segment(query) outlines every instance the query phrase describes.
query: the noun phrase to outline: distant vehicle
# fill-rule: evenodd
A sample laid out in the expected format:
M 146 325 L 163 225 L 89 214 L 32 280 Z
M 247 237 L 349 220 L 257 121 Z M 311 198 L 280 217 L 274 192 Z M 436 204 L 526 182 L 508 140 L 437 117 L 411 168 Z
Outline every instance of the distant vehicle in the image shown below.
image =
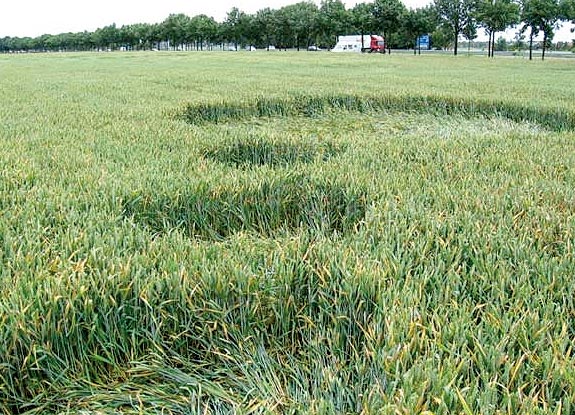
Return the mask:
M 321 51 L 322 49 L 315 45 L 311 45 L 306 49 L 309 51 Z
M 229 51 L 237 51 L 237 50 L 235 46 L 230 46 L 226 49 Z
M 378 35 L 363 35 L 363 44 L 361 35 L 347 35 L 338 37 L 338 42 L 332 50 L 332 52 L 367 52 L 371 53 L 376 52 L 385 53 L 385 42 L 383 37 Z
M 272 45 L 269 45 L 267 48 L 268 51 L 275 51 L 276 49 L 276 47 Z
M 248 51 L 256 51 L 256 48 L 253 46 L 246 46 L 245 50 Z

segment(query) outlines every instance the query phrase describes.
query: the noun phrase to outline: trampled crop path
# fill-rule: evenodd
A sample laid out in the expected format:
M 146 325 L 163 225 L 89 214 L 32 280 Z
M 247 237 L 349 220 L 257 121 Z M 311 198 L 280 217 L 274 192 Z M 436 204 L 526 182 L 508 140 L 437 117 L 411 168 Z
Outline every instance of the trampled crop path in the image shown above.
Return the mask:
M 252 53 L 134 53 L 22 55 L 0 56 L 0 413 L 333 414 L 455 414 L 566 414 L 575 412 L 575 255 L 575 111 L 572 63 L 563 60 L 540 62 L 470 57 L 351 55 L 258 52 Z

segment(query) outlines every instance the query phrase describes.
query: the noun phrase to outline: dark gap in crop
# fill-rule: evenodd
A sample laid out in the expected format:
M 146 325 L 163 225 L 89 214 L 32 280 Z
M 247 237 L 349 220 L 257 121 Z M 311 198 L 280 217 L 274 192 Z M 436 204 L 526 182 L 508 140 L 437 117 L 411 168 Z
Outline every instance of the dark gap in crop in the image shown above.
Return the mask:
M 439 116 L 460 115 L 468 117 L 495 117 L 504 118 L 517 122 L 531 122 L 553 131 L 575 131 L 575 114 L 566 108 L 544 108 L 527 104 L 481 99 L 474 99 L 454 97 L 406 95 L 402 96 L 386 95 L 365 95 L 339 94 L 341 95 L 309 96 L 290 96 L 283 98 L 274 98 L 260 97 L 248 102 L 228 102 L 191 104 L 186 107 L 183 114 L 184 119 L 191 124 L 218 123 L 264 117 L 293 116 L 315 117 L 331 110 L 339 110 L 363 113 L 377 113 L 383 110 L 390 111 L 425 113 Z
M 342 147 L 328 142 L 324 143 L 310 142 L 295 143 L 281 142 L 275 143 L 264 139 L 255 138 L 213 147 L 205 149 L 203 153 L 204 157 L 218 162 L 236 167 L 265 166 L 286 166 L 297 163 L 309 163 L 317 159 L 324 161 L 340 153 L 343 149 Z
M 297 176 L 274 182 L 266 182 L 240 189 L 212 189 L 204 185 L 199 185 L 176 195 L 161 195 L 151 192 L 129 197 L 124 201 L 123 215 L 149 228 L 154 233 L 165 233 L 175 229 L 180 229 L 186 232 L 189 237 L 208 240 L 221 240 L 239 232 L 250 232 L 272 237 L 276 231 L 295 231 L 302 229 L 312 232 L 345 234 L 354 231 L 365 218 L 367 207 L 366 192 L 359 188 L 350 189 L 334 183 L 321 183 L 301 176 Z

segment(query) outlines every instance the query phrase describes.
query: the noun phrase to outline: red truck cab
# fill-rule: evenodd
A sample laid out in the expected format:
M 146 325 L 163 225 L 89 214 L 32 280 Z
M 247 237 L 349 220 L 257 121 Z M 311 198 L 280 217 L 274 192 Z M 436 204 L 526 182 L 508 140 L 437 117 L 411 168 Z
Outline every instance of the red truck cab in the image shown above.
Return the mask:
M 369 52 L 371 53 L 376 52 L 385 53 L 385 44 L 384 40 L 382 36 L 375 35 L 371 35 L 370 38 L 371 38 L 370 43 L 370 48 Z

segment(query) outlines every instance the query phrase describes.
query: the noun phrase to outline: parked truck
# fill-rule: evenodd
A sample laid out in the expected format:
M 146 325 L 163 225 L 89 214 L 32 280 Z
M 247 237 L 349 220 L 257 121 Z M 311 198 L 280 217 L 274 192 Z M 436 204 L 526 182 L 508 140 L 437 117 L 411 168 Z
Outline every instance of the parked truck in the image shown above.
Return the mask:
M 363 43 L 362 40 L 362 35 L 346 35 L 344 36 L 338 36 L 338 42 L 332 50 L 334 52 L 367 52 L 372 53 L 376 52 L 385 53 L 385 42 L 383 37 L 378 35 L 363 35 Z

